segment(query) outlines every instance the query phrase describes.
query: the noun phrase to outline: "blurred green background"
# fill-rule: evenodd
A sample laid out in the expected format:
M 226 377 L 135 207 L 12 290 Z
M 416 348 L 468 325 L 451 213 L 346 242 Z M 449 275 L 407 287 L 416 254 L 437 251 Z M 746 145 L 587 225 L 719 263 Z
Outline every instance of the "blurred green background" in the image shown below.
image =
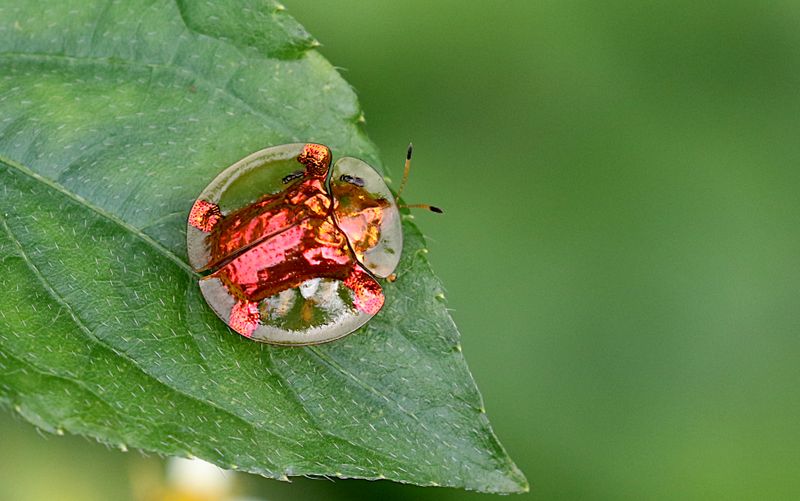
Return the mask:
M 533 484 L 525 499 L 637 500 L 646 499 L 799 499 L 800 495 L 800 34 L 800 4 L 795 2 L 509 1 L 333 1 L 287 0 L 287 7 L 323 44 L 321 50 L 359 92 L 370 134 L 394 178 L 399 179 L 406 142 L 415 141 L 415 166 L 406 199 L 444 206 L 445 216 L 419 213 L 416 220 L 430 238 L 430 259 L 447 287 L 449 304 L 464 336 L 463 346 L 498 436 Z M 15 454 L 0 454 L 0 499 L 40 500 L 56 484 L 64 499 L 129 499 L 131 472 L 158 460 L 116 452 L 77 437 L 41 437 L 33 428 L 4 412 L 0 417 L 2 448 Z M 302 480 L 289 484 L 242 476 L 243 490 L 270 500 L 329 499 L 479 499 L 484 495 L 379 482 Z

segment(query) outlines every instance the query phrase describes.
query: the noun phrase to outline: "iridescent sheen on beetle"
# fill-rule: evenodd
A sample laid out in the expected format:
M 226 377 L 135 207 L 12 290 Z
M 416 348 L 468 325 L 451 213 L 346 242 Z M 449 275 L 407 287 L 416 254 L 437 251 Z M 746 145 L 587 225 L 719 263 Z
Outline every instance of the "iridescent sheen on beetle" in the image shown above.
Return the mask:
M 190 262 L 197 271 L 206 273 L 200 283 L 202 292 L 210 306 L 233 330 L 251 339 L 278 344 L 300 345 L 326 342 L 346 335 L 361 326 L 380 310 L 384 302 L 382 287 L 376 279 L 390 276 L 399 261 L 402 243 L 399 212 L 393 196 L 379 174 L 365 162 L 344 156 L 331 167 L 332 154 L 328 147 L 318 144 L 289 144 L 261 150 L 239 161 L 221 173 L 202 193 L 191 209 L 188 221 L 187 240 Z

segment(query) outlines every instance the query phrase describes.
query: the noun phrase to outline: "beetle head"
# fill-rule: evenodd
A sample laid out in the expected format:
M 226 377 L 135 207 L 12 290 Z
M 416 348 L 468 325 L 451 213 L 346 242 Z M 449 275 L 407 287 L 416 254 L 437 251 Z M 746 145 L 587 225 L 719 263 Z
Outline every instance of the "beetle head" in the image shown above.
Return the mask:
M 304 146 L 302 151 L 296 160 L 305 166 L 307 174 L 314 177 L 323 177 L 327 175 L 331 160 L 331 153 L 329 148 L 320 144 L 309 143 Z

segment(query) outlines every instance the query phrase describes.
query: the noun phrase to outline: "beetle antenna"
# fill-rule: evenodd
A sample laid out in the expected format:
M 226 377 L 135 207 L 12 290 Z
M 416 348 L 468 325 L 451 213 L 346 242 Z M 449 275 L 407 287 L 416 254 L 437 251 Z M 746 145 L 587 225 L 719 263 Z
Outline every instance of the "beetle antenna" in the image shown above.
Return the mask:
M 408 181 L 410 170 L 412 153 L 413 151 L 413 143 L 409 143 L 404 167 L 404 171 L 402 180 L 398 191 L 396 195 L 396 199 L 400 200 L 399 199 Z
M 408 181 L 410 170 L 412 153 L 413 151 L 413 144 L 409 142 L 402 181 L 395 198 L 399 202 L 400 197 Z M 428 210 L 432 212 L 441 214 L 444 211 L 438 207 L 426 204 L 398 204 L 398 208 L 419 208 Z
M 441 208 L 434 206 L 426 204 L 404 204 L 402 205 L 398 205 L 399 208 L 419 208 L 428 210 L 432 212 L 441 214 L 444 212 Z

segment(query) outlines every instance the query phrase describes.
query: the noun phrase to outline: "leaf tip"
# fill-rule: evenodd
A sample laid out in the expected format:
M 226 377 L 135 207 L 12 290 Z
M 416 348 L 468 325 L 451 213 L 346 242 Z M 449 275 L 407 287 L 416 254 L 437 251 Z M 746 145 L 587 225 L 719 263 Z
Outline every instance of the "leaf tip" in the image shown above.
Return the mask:
M 496 482 L 494 492 L 505 494 L 522 494 L 530 492 L 530 485 L 524 474 L 514 463 L 509 460 L 509 469 L 503 472 L 504 477 Z

